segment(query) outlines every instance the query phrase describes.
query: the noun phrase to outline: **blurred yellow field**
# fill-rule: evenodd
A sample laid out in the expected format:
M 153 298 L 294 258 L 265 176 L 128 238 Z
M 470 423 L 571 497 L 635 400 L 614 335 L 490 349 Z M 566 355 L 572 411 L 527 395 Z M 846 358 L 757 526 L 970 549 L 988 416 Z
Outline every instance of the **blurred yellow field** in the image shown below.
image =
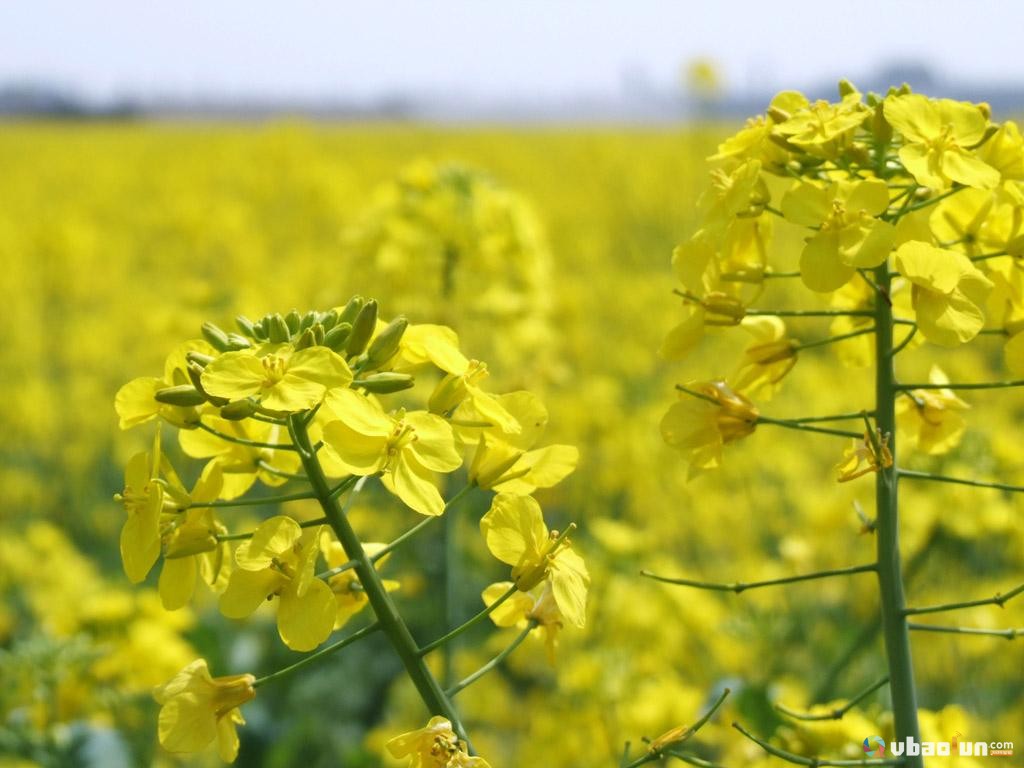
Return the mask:
M 139 376 L 160 377 L 168 354 L 208 321 L 235 332 L 235 317 L 342 308 L 354 293 L 378 299 L 382 318 L 451 326 L 467 359 L 487 361 L 491 393 L 531 390 L 545 402 L 549 422 L 542 442 L 579 448 L 577 471 L 535 495 L 552 530 L 576 524 L 571 546 L 585 559 L 590 579 L 585 628 L 564 622 L 553 659 L 535 636 L 457 698 L 464 726 L 492 766 L 618 766 L 626 741 L 639 756 L 647 739 L 698 719 L 726 686 L 733 693 L 688 747 L 700 765 L 767 766 L 779 763 L 728 725 L 735 720 L 795 754 L 857 760 L 868 735 L 894 736 L 888 692 L 875 690 L 840 720 L 788 719 L 773 706 L 841 705 L 888 673 L 880 628 L 878 585 L 871 574 L 744 592 L 692 590 L 642 577 L 641 570 L 710 582 L 751 582 L 873 561 L 874 475 L 838 484 L 835 472 L 850 438 L 763 426 L 729 447 L 721 468 L 693 473 L 658 430 L 680 383 L 733 377 L 751 336 L 736 328 L 715 329 L 680 363 L 658 356 L 664 337 L 683 317 L 671 253 L 702 225 L 698 199 L 710 183 L 706 159 L 737 126 L 712 124 L 660 129 L 474 129 L 281 121 L 263 124 L 14 122 L 0 129 L 0 293 L 3 309 L 0 493 L 0 766 L 218 765 L 217 755 L 173 756 L 159 746 L 152 689 L 201 656 L 218 675 L 267 675 L 302 658 L 281 643 L 270 606 L 243 621 L 223 617 L 215 593 L 200 586 L 191 605 L 170 612 L 161 607 L 156 570 L 135 587 L 121 568 L 124 466 L 153 443 L 154 424 L 122 431 L 113 404 L 120 387 Z M 245 706 L 238 765 L 399 766 L 384 747 L 395 735 L 422 727 L 429 715 L 381 636 L 346 648 L 314 670 L 265 687 Z M 900 539 L 909 604 L 924 605 L 992 597 L 1022 582 L 1024 543 L 1019 493 L 954 484 L 908 483 L 903 490 Z M 1024 719 L 1019 641 L 929 633 L 911 638 L 924 739 L 1012 740 Z M 446 514 L 445 528 L 429 529 L 380 565 L 413 635 L 424 643 L 478 613 L 485 586 L 510 578 L 508 567 L 489 555 L 477 534 L 490 497 L 478 487 Z M 901 450 L 900 465 L 918 471 L 1024 485 L 1019 426 L 1024 413 L 1021 389 L 964 391 L 966 430 L 949 451 Z M 761 414 L 781 419 L 870 409 L 876 392 L 867 354 L 854 342 L 808 347 L 775 395 L 757 401 Z M 1008 380 L 1001 332 L 962 347 L 911 346 L 898 360 L 903 381 L 926 382 L 935 364 L 953 381 Z M 507 647 L 518 630 L 475 625 L 428 665 L 447 685 L 462 679 Z M 419 518 L 372 479 L 348 515 L 364 541 L 389 542 Z M 765 281 L 757 307 L 828 309 L 830 299 L 783 279 Z M 1024 600 L 976 607 L 952 623 L 988 628 L 1024 627 Z M 777 271 L 798 270 L 804 233 L 779 217 L 770 261 Z M 163 447 L 188 489 L 203 469 L 165 423 Z M 789 336 L 806 343 L 837 333 L 827 317 L 786 317 Z M 272 506 L 224 510 L 230 532 L 248 531 L 280 510 Z M 464 485 L 469 463 L 439 487 L 448 500 Z M 302 522 L 318 518 L 315 500 L 288 508 Z M 773 201 L 786 186 L 773 178 Z

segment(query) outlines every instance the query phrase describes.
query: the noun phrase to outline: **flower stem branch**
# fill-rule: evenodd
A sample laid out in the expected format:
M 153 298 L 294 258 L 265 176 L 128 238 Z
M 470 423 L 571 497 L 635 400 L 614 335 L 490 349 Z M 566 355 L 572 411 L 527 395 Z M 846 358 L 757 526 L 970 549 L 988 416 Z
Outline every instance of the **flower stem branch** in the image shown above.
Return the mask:
M 539 623 L 535 620 L 530 620 L 527 625 L 513 640 L 508 646 L 476 671 L 454 685 L 445 692 L 447 696 L 453 697 L 480 678 L 502 663 L 526 638 L 529 634 Z
M 867 572 L 875 571 L 878 566 L 874 563 L 842 568 L 825 570 L 793 576 L 767 580 L 750 582 L 719 583 L 661 576 L 645 570 L 641 570 L 641 575 L 661 582 L 714 591 L 725 591 L 739 594 L 746 590 L 839 576 L 844 576 Z
M 211 427 L 201 421 L 196 424 L 196 427 L 226 441 L 254 448 L 262 448 L 274 450 L 287 450 L 296 451 L 300 450 L 294 445 L 288 444 L 280 444 L 255 441 L 244 438 L 229 435 L 221 432 Z
M 902 478 L 963 485 L 1013 492 L 1024 492 L 1024 486 L 996 482 L 982 481 L 965 478 L 960 478 L 906 469 L 897 469 L 898 476 Z
M 1009 381 L 993 382 L 930 383 L 897 384 L 894 388 L 899 391 L 907 391 L 919 389 L 939 389 L 962 390 L 994 389 L 1007 388 L 1024 387 L 1024 380 L 1007 380 Z
M 424 656 L 458 636 L 489 616 L 496 609 L 518 591 L 518 587 L 513 586 L 492 603 L 464 623 L 439 638 L 420 648 L 418 652 L 419 656 Z
M 296 473 L 291 473 L 278 469 L 266 461 L 260 460 L 257 464 L 260 469 L 276 476 L 292 480 L 299 480 L 303 481 L 307 479 L 304 475 Z
M 280 504 L 295 501 L 315 499 L 317 494 L 309 492 L 298 492 L 291 494 L 271 497 L 255 498 L 245 498 L 229 500 L 216 500 L 208 502 L 194 502 L 186 508 L 224 508 Z
M 816 768 L 820 766 L 893 766 L 906 764 L 902 758 L 839 759 L 835 760 L 817 757 L 805 757 L 775 746 L 755 736 L 744 728 L 739 723 L 735 722 L 731 725 L 746 737 L 758 745 L 769 754 L 794 764 Z
M 375 622 L 350 635 L 315 652 L 308 655 L 296 663 L 258 679 L 253 684 L 254 688 L 281 678 L 286 677 L 303 668 L 319 661 L 325 657 L 367 636 L 380 629 L 379 623 Z
M 904 610 L 904 615 L 916 615 L 952 611 L 988 605 L 997 605 L 1001 608 L 1010 600 L 1024 592 L 1024 583 L 1004 594 L 998 593 L 994 596 L 989 598 L 930 606 L 916 607 L 909 607 Z
M 246 533 L 217 535 L 215 539 L 219 542 L 244 540 L 251 539 L 256 531 L 251 531 Z M 324 516 L 316 519 L 300 522 L 298 527 L 303 528 L 314 527 L 318 525 L 328 524 L 328 520 Z
M 813 310 L 771 310 L 749 309 L 744 313 L 748 316 L 768 316 L 802 318 L 823 317 L 871 317 L 874 313 L 869 310 L 849 310 L 835 309 Z
M 889 682 L 887 675 L 866 688 L 852 698 L 844 705 L 822 713 L 813 713 L 796 711 L 781 704 L 775 704 L 775 709 L 791 718 L 804 721 L 841 720 L 846 713 L 866 698 Z
M 874 333 L 874 327 L 858 330 L 809 342 L 795 344 L 793 348 L 796 351 L 801 351 L 812 348 L 836 343 L 863 335 Z
M 846 430 L 842 430 L 825 427 L 814 426 L 805 422 L 784 419 L 780 419 L 764 416 L 758 416 L 756 423 L 777 426 L 785 428 L 835 436 L 853 438 L 855 439 L 863 437 L 861 433 Z
M 441 516 L 428 516 L 396 538 L 374 554 L 370 556 L 371 562 L 377 562 L 403 544 L 440 517 Z M 317 575 L 318 578 L 327 579 L 351 569 L 355 566 L 356 561 L 351 560 Z M 445 505 L 442 515 L 446 513 L 471 490 L 477 486 L 470 484 L 461 489 Z
M 935 625 L 915 623 L 909 623 L 908 625 L 911 630 L 920 631 L 1000 637 L 1011 640 L 1024 635 L 1024 628 L 996 629 L 975 628 L 969 627 Z

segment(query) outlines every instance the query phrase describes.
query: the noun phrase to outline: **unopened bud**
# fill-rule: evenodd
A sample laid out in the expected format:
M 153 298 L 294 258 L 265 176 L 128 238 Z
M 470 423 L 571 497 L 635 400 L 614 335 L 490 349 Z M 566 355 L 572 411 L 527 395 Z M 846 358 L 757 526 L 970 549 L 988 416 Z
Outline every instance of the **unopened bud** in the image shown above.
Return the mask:
M 270 342 L 275 343 L 283 343 L 289 341 L 291 335 L 287 324 L 283 317 L 276 313 L 269 316 L 268 327 L 268 334 Z
M 197 365 L 201 368 L 206 368 L 204 367 L 213 361 L 214 357 L 195 351 L 189 351 L 186 355 L 186 361 L 189 363 L 193 363 Z
M 841 99 L 853 94 L 857 94 L 858 92 L 856 88 L 851 82 L 844 78 L 839 81 L 838 86 L 838 92 Z
M 376 327 L 377 313 L 377 302 L 372 299 L 364 304 L 352 324 L 352 329 L 346 344 L 346 351 L 349 356 L 361 354 L 365 350 Z
M 237 351 L 251 348 L 252 344 L 249 339 L 239 334 L 231 332 L 227 336 L 229 342 L 228 351 Z
M 295 344 L 295 349 L 298 350 L 304 349 L 316 345 L 316 340 L 314 332 L 310 329 L 307 328 L 302 334 Z
M 317 322 L 318 314 L 315 310 L 310 310 L 304 315 L 303 315 L 299 324 L 299 331 L 302 332 L 312 327 Z
M 214 324 L 209 322 L 203 322 L 201 329 L 203 337 L 216 349 L 221 352 L 229 351 L 230 346 L 228 334 Z
M 389 394 L 414 387 L 415 380 L 411 375 L 392 372 L 379 372 L 353 381 L 352 386 L 364 388 L 369 392 L 380 394 Z
M 408 326 L 408 320 L 402 315 L 392 320 L 373 340 L 369 347 L 367 355 L 367 368 L 375 368 L 383 365 L 394 356 L 398 349 L 402 338 Z
M 333 328 L 338 321 L 338 313 L 333 309 L 326 312 L 319 313 L 317 319 L 318 323 L 323 326 L 324 331 L 328 331 Z
M 220 416 L 228 420 L 239 421 L 248 418 L 256 413 L 256 403 L 249 398 L 233 401 L 223 406 L 220 410 Z
M 292 308 L 284 318 L 284 320 L 289 332 L 289 336 L 297 334 L 299 332 L 299 328 L 301 321 L 301 317 L 296 309 Z
M 250 319 L 243 315 L 239 315 L 235 319 L 236 324 L 241 332 L 245 335 L 252 338 L 259 338 L 259 333 L 257 327 Z
M 324 345 L 325 335 L 324 327 L 319 323 L 315 323 L 310 330 L 313 332 L 314 338 L 314 345 L 320 346 Z
M 352 326 L 347 322 L 343 322 L 336 325 L 329 331 L 324 334 L 322 344 L 337 352 L 342 351 L 349 336 L 352 330 Z
M 355 295 L 346 304 L 338 318 L 338 323 L 347 322 L 352 324 L 362 308 L 365 300 L 360 296 Z
M 154 397 L 158 402 L 170 405 L 188 407 L 197 406 L 206 402 L 206 397 L 191 384 L 184 384 L 182 385 L 162 388 L 156 391 Z

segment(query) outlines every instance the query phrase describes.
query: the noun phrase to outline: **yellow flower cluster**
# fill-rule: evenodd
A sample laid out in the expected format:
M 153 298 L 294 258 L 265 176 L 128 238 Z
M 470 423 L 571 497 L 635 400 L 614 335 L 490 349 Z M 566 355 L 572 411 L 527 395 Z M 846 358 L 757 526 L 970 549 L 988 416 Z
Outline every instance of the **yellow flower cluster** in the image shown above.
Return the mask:
M 301 522 L 286 514 L 266 518 L 250 533 L 230 534 L 219 514 L 257 484 L 276 487 L 290 481 L 308 481 L 314 492 L 278 499 L 326 498 L 317 483 L 338 480 L 327 498 L 351 490 L 359 479 L 374 477 L 407 508 L 431 519 L 447 510 L 438 480 L 467 464 L 470 486 L 499 491 L 480 525 L 488 548 L 499 560 L 513 566 L 514 590 L 525 594 L 539 586 L 548 594 L 543 624 L 552 632 L 565 619 L 582 628 L 590 576 L 567 536 L 548 531 L 533 491 L 557 484 L 576 468 L 577 450 L 565 445 L 538 446 L 548 415 L 537 396 L 525 391 L 496 395 L 485 390 L 486 364 L 464 357 L 454 330 L 441 325 L 410 325 L 404 317 L 380 320 L 376 301 L 357 296 L 330 311 L 268 315 L 255 322 L 239 316 L 239 332 L 228 333 L 210 323 L 203 326 L 204 340 L 189 341 L 172 351 L 163 378 L 134 378 L 117 392 L 115 406 L 123 429 L 156 420 L 177 429 L 181 452 L 206 462 L 193 489 L 186 490 L 162 447 L 159 429 L 151 450 L 134 455 L 126 467 L 124 489 L 117 497 L 127 512 L 121 535 L 121 555 L 127 577 L 138 584 L 162 558 L 159 592 L 165 608 L 175 610 L 190 602 L 200 577 L 219 595 L 218 608 L 227 618 L 245 619 L 270 600 L 276 605 L 279 636 L 292 651 L 313 651 L 368 603 L 366 593 L 348 559 L 360 555 L 329 518 Z M 234 726 L 243 722 L 238 707 L 253 697 L 256 679 L 249 675 L 213 679 L 200 658 L 155 693 L 161 709 L 160 741 L 170 752 L 198 751 L 217 739 L 221 758 L 233 761 L 239 749 Z M 415 765 L 487 765 L 468 756 L 452 734 L 443 760 Z M 381 564 L 389 546 L 369 543 L 355 547 Z M 417 380 L 435 381 L 428 397 L 414 388 Z M 385 592 L 397 589 L 398 582 L 384 581 Z M 495 621 L 508 627 L 507 612 Z
M 926 98 L 904 87 L 865 97 L 844 80 L 838 103 L 812 102 L 797 92 L 778 93 L 765 113 L 719 145 L 710 187 L 702 199 L 703 226 L 673 255 L 684 315 L 662 344 L 662 356 L 679 360 L 691 354 L 709 329 L 742 325 L 756 337 L 728 384 L 733 398 L 770 398 L 805 348 L 834 343 L 844 363 L 865 364 L 874 302 L 885 301 L 893 307 L 899 343 L 919 344 L 913 333 L 940 347 L 958 347 L 984 331 L 1006 335 L 1005 360 L 1011 374 L 1024 369 L 1024 149 L 1016 122 L 993 123 L 987 105 Z M 802 342 L 789 338 L 782 317 L 801 312 L 759 310 L 752 305 L 770 286 L 795 277 L 814 293 L 829 295 L 831 307 L 808 314 L 835 315 L 832 338 Z M 924 453 L 939 454 L 955 447 L 964 428 L 959 411 L 967 406 L 956 397 L 908 393 L 900 406 L 900 422 L 911 432 L 914 418 L 932 425 L 914 444 Z M 685 452 L 695 470 L 718 465 L 721 445 L 744 433 L 715 427 L 684 415 L 684 408 L 710 413 L 708 404 L 676 404 L 662 425 L 667 440 Z M 788 261 L 786 247 L 773 247 L 773 234 L 806 233 L 797 265 Z M 885 263 L 892 263 L 893 285 L 882 297 L 872 281 L 871 270 Z

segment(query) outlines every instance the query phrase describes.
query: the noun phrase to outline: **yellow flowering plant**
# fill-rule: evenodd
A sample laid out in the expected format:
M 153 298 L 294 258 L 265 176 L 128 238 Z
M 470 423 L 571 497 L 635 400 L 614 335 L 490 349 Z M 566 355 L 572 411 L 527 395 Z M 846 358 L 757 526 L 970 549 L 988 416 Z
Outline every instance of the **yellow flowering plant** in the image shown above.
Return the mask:
M 912 621 L 915 614 L 949 612 L 994 602 L 986 599 L 911 608 L 905 593 L 898 487 L 904 483 L 939 483 L 1024 492 L 1013 484 L 911 468 L 915 458 L 953 455 L 970 427 L 961 391 L 1019 387 L 1024 347 L 1021 232 L 1024 219 L 1024 145 L 1015 122 L 994 123 L 989 106 L 913 94 L 907 86 L 865 95 L 843 80 L 837 102 L 811 101 L 794 91 L 778 94 L 762 115 L 719 146 L 698 232 L 673 254 L 673 266 L 681 285 L 674 290 L 683 302 L 681 323 L 669 332 L 660 352 L 673 361 L 690 358 L 705 331 L 741 326 L 755 337 L 731 378 L 677 384 L 680 400 L 670 407 L 661 424 L 663 437 L 688 462 L 690 476 L 722 466 L 728 445 L 775 427 L 849 441 L 834 467 L 838 483 L 875 481 L 875 518 L 863 516 L 863 530 L 875 536 L 876 556 L 870 563 L 754 582 L 722 583 L 644 573 L 661 581 L 701 589 L 730 592 L 871 572 L 877 580 L 886 667 L 880 681 L 826 717 L 779 708 L 780 713 L 796 721 L 834 719 L 885 686 L 889 687 L 894 740 L 922 739 L 910 632 L 964 632 L 960 627 Z M 840 361 L 853 367 L 872 366 L 873 402 L 844 412 L 781 418 L 764 413 L 763 404 L 792 378 L 805 349 L 834 348 Z M 951 381 L 933 358 L 941 349 L 1005 339 L 1006 378 L 1001 381 Z M 785 750 L 736 723 L 734 727 L 773 756 L 801 765 L 834 764 L 828 756 Z M 772 288 L 784 282 L 809 289 L 807 306 L 771 306 Z M 916 356 L 907 364 L 902 352 L 933 354 L 928 380 L 913 384 Z M 665 755 L 676 734 L 656 738 L 649 753 L 621 765 L 639 765 Z M 744 257 L 747 268 L 739 271 L 733 233 L 758 231 Z M 830 319 L 832 333 L 804 338 L 803 325 Z M 1017 630 L 971 629 L 966 633 L 1007 636 Z M 920 755 L 906 754 L 899 763 L 914 768 L 922 765 Z M 728 312 L 711 312 L 728 295 Z M 801 324 L 800 334 L 792 333 L 784 323 Z
M 549 532 L 540 506 L 529 494 L 539 487 L 551 487 L 574 470 L 578 454 L 570 445 L 533 448 L 547 421 L 547 410 L 530 392 L 493 393 L 486 390 L 487 365 L 462 355 L 456 333 L 442 325 L 410 325 L 404 317 L 381 321 L 376 301 L 357 297 L 329 311 L 268 315 L 255 322 L 238 317 L 239 332 L 228 333 L 209 323 L 202 326 L 203 339 L 187 342 L 172 353 L 163 379 L 135 379 L 120 389 L 114 402 L 123 429 L 156 420 L 177 430 L 179 452 L 205 463 L 191 493 L 183 487 L 158 429 L 151 450 L 130 458 L 119 500 L 127 512 L 120 543 L 125 573 L 139 583 L 161 559 L 160 595 L 167 610 L 180 609 L 191 601 L 200 576 L 218 596 L 218 607 L 225 617 L 241 621 L 267 605 L 275 612 L 280 639 L 290 650 L 313 653 L 277 672 L 211 677 L 205 659 L 197 659 L 157 690 L 160 743 L 171 752 L 199 752 L 215 742 L 221 759 L 232 762 L 238 754 L 242 708 L 263 684 L 287 676 L 373 633 L 384 634 L 432 718 L 426 729 L 395 738 L 387 747 L 395 757 L 409 757 L 413 766 L 488 766 L 473 750 L 452 698 L 511 655 L 520 639 L 478 671 L 445 689 L 426 657 L 490 616 L 502 627 L 518 621 L 498 612 L 511 595 L 543 591 L 523 617 L 549 631 L 549 648 L 563 617 L 576 628 L 584 625 L 589 574 L 565 533 Z M 485 544 L 499 561 L 512 565 L 513 583 L 505 596 L 491 600 L 486 589 L 482 611 L 430 643 L 415 640 L 400 610 L 401 581 L 383 578 L 378 570 L 390 555 L 436 519 L 455 514 L 458 502 L 476 489 L 496 495 L 481 523 Z M 376 480 L 420 521 L 389 543 L 363 541 L 348 514 L 354 500 L 370 480 Z M 235 508 L 281 509 L 248 531 L 231 531 L 230 515 Z M 445 479 L 459 470 L 469 453 L 475 462 L 464 488 L 444 499 Z M 284 504 L 309 501 L 320 506 L 320 518 L 284 514 Z M 361 628 L 329 643 L 332 633 L 347 626 L 368 606 L 373 615 Z M 420 393 L 419 381 L 433 386 Z

